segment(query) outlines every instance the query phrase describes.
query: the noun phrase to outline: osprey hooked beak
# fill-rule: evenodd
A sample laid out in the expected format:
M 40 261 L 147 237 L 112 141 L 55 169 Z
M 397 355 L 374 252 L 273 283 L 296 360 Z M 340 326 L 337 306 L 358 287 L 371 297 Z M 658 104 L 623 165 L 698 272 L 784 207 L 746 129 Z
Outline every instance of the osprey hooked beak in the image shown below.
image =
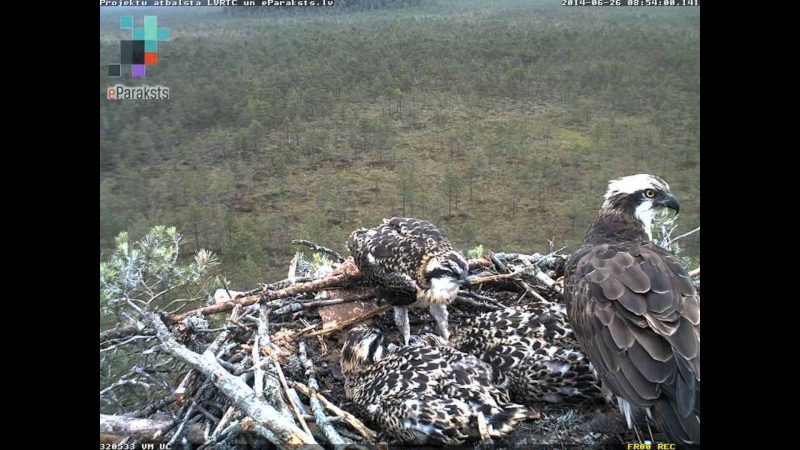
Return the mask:
M 674 210 L 676 215 L 679 213 L 680 207 L 679 201 L 677 199 L 673 194 L 667 193 L 664 197 L 656 202 L 656 205 Z
M 464 288 L 469 289 L 471 285 L 471 279 L 466 271 L 459 280 L 460 285 Z

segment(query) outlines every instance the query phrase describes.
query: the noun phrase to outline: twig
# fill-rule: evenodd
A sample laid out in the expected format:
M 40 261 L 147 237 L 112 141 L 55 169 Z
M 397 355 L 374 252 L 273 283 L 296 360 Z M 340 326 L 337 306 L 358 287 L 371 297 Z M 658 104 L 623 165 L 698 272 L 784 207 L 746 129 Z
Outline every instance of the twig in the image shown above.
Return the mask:
M 492 252 L 489 253 L 489 258 L 496 268 L 498 272 L 503 273 L 508 273 L 508 268 L 504 263 L 500 261 L 496 255 Z
M 105 388 L 100 391 L 100 396 L 101 398 L 106 394 L 113 390 L 114 388 L 127 385 L 140 386 L 146 389 L 150 389 L 150 385 L 141 381 L 135 380 L 121 379 L 116 382 Z
M 335 258 L 337 262 L 342 263 L 345 259 L 339 253 L 329 248 L 317 245 L 309 241 L 305 240 L 300 240 L 296 239 L 291 241 L 293 245 L 294 244 L 299 245 L 303 245 L 311 248 L 315 251 L 327 254 Z
M 230 406 L 223 415 L 216 427 L 209 438 L 209 441 L 216 442 L 222 431 L 227 425 L 233 416 L 236 410 L 233 406 Z
M 673 243 L 696 232 L 700 231 L 700 227 L 698 227 L 694 229 L 669 240 L 669 243 Z
M 342 438 L 331 424 L 319 400 L 316 396 L 309 397 L 312 410 L 316 419 L 316 423 L 320 428 L 328 439 L 331 444 L 336 445 L 346 445 L 347 441 Z M 310 359 L 308 359 L 306 351 L 306 345 L 304 340 L 300 340 L 298 344 L 298 349 L 301 362 L 305 370 L 305 374 L 308 380 L 308 386 L 315 391 L 319 390 L 319 386 L 315 377 L 316 370 Z
M 118 324 L 115 328 L 110 329 L 100 333 L 100 343 L 109 340 L 113 340 L 137 334 L 142 335 L 154 335 L 153 330 L 143 330 L 133 324 L 125 325 Z
M 170 446 L 174 445 L 178 438 L 181 434 L 189 419 L 194 410 L 194 406 L 193 404 L 188 407 L 184 417 L 178 425 L 178 427 L 175 432 L 171 439 L 169 440 L 167 445 Z
M 330 322 L 331 326 L 309 333 L 308 336 L 315 336 L 322 335 L 345 328 L 351 325 L 365 320 L 393 309 L 391 305 L 384 305 L 359 316 L 346 319 L 347 320 Z
M 155 384 L 160 385 L 162 389 L 164 389 L 168 391 L 172 391 L 172 387 L 167 381 L 162 378 L 158 378 L 153 375 L 149 373 L 144 369 L 138 366 L 133 366 L 131 370 L 134 373 L 150 380 Z
M 546 255 L 540 257 L 536 263 L 537 266 L 542 269 L 550 262 L 550 259 L 555 257 L 559 253 L 566 249 L 568 247 L 565 245 L 551 252 Z
M 277 309 L 274 312 L 275 316 L 280 315 L 288 314 L 315 307 L 346 303 L 373 297 L 375 293 L 370 290 L 369 294 L 349 296 L 348 298 L 336 298 L 324 300 L 316 300 L 305 302 L 294 302 Z
M 526 292 L 533 296 L 540 302 L 548 302 L 548 300 L 546 299 L 537 292 L 524 281 L 522 280 L 517 280 L 517 282 L 525 291 Z
M 522 270 L 518 270 L 513 272 L 504 274 L 493 275 L 481 277 L 475 277 L 470 279 L 470 285 L 477 285 L 494 282 L 506 279 L 511 279 L 520 276 Z
M 295 403 L 294 398 L 296 394 L 293 389 L 289 387 L 279 363 L 273 355 L 271 358 L 281 384 L 286 392 L 289 400 L 289 403 L 294 414 L 303 429 L 311 436 L 311 432 L 297 404 Z
M 154 339 L 154 336 L 141 336 L 137 335 L 129 338 L 121 342 L 99 350 L 101 353 L 109 351 L 117 348 L 132 342 L 136 340 L 140 340 L 142 339 L 147 340 Z
M 304 384 L 297 381 L 293 381 L 292 385 L 298 391 L 310 399 L 313 396 L 317 398 L 326 408 L 338 417 L 343 417 L 344 421 L 350 425 L 364 437 L 372 442 L 377 438 L 377 434 L 366 426 L 362 421 L 348 412 L 341 409 L 330 401 L 319 392 L 314 391 Z
M 311 281 L 315 278 L 311 277 L 298 277 L 293 280 L 287 278 L 270 284 L 262 285 L 258 288 L 252 289 L 241 293 L 242 297 L 247 297 L 266 291 L 273 291 L 287 287 L 296 283 L 303 283 Z

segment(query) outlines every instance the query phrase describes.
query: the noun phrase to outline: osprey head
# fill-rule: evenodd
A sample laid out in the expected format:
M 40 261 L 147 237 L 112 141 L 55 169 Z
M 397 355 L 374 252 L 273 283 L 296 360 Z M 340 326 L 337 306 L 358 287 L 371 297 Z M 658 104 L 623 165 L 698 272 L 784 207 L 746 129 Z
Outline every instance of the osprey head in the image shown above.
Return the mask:
M 674 210 L 678 214 L 680 207 L 678 200 L 671 192 L 668 184 L 657 176 L 646 174 L 637 174 L 610 181 L 602 208 L 608 210 L 619 210 L 631 214 L 642 223 L 649 238 L 652 239 L 651 225 L 654 218 L 666 208 Z
M 376 363 L 381 360 L 384 350 L 383 342 L 384 338 L 384 334 L 379 329 L 363 324 L 354 327 L 349 330 L 341 354 L 341 359 L 340 363 L 342 372 L 345 376 L 362 371 L 371 367 Z
M 439 304 L 448 303 L 455 298 L 460 287 L 466 287 L 470 284 L 468 276 L 468 264 L 465 258 L 458 252 L 453 250 L 431 257 L 422 263 L 420 272 L 422 293 L 426 301 Z

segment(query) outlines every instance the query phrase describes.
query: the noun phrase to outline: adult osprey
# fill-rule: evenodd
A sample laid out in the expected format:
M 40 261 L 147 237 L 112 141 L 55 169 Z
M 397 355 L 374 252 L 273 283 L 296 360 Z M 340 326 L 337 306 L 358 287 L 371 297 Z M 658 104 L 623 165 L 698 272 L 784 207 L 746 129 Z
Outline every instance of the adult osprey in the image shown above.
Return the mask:
M 491 437 L 502 437 L 527 416 L 527 408 L 509 401 L 507 392 L 492 384 L 492 368 L 477 357 L 460 352 L 448 346 L 441 337 L 431 334 L 418 335 L 407 345 L 391 351 L 384 347 L 384 333 L 379 329 L 361 324 L 350 329 L 341 353 L 341 367 L 345 380 L 345 395 L 352 400 L 359 415 L 379 425 L 382 431 L 403 443 L 419 445 L 427 444 L 458 445 L 480 437 L 478 423 L 482 414 Z
M 410 328 L 407 310 L 409 306 L 428 307 L 436 323 L 438 333 L 445 339 L 449 338 L 447 305 L 454 300 L 460 287 L 469 285 L 467 261 L 460 253 L 454 250 L 442 231 L 428 221 L 411 218 L 391 218 L 376 228 L 355 230 L 349 237 L 348 246 L 358 267 L 369 283 L 377 289 L 379 296 L 394 306 L 395 320 L 403 335 L 405 344 L 410 340 Z
M 666 208 L 679 212 L 679 203 L 663 180 L 652 175 L 640 174 L 610 181 L 603 205 L 586 235 L 584 244 L 572 253 L 565 267 L 565 297 L 568 315 L 579 342 L 596 369 L 601 380 L 616 396 L 621 410 L 631 427 L 632 408 L 645 409 L 649 416 L 654 411 L 656 421 L 671 443 L 691 447 L 700 447 L 700 299 L 683 264 L 667 251 L 652 242 L 651 225 L 655 216 Z

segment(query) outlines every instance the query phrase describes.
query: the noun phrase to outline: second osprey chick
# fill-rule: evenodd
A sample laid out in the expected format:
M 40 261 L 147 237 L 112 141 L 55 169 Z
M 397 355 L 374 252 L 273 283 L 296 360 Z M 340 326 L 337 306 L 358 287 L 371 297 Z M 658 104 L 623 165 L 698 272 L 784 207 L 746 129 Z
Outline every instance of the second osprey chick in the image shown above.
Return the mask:
M 384 219 L 383 225 L 370 229 L 360 229 L 353 232 L 348 241 L 348 247 L 354 257 L 355 262 L 369 283 L 377 289 L 377 295 L 394 307 L 396 323 L 402 332 L 405 344 L 410 341 L 410 329 L 407 310 L 409 306 L 428 308 L 436 323 L 437 332 L 445 339 L 449 338 L 447 305 L 456 298 L 459 288 L 469 286 L 467 261 L 459 252 L 455 251 L 443 231 L 428 221 L 411 218 Z

